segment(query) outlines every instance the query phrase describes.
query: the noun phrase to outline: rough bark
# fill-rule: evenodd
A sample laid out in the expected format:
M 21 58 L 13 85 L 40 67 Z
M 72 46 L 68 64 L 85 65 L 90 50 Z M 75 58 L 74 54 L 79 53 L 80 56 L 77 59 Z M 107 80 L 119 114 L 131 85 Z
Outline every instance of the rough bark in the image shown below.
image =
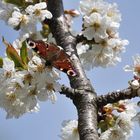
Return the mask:
M 122 90 L 113 91 L 106 94 L 102 95 L 96 97 L 97 107 L 100 108 L 108 104 L 109 103 L 115 103 L 121 100 L 130 99 L 137 97 L 139 97 L 140 96 L 139 93 L 140 95 L 139 91 L 140 93 L 140 88 L 136 89 L 134 89 L 130 87 L 127 88 Z M 67 87 L 63 85 L 61 89 L 63 90 L 59 93 L 62 94 L 67 95 L 65 96 L 72 99 L 79 94 L 79 97 L 81 93 L 82 95 L 84 91 L 83 90 L 79 90 L 68 87 Z M 94 103 L 94 100 L 93 101 Z
M 130 86 L 129 88 L 122 90 L 118 91 L 114 91 L 109 93 L 105 95 L 98 96 L 97 99 L 97 103 L 98 107 L 100 107 L 104 106 L 109 103 L 113 103 L 117 102 L 121 100 L 130 99 L 137 97 L 139 97 L 138 92 L 139 89 L 132 89 Z
M 78 127 L 80 138 L 80 140 L 98 140 L 97 125 L 97 109 L 96 98 L 96 94 L 90 82 L 86 76 L 81 64 L 78 56 L 76 50 L 76 38 L 70 34 L 69 30 L 64 14 L 64 12 L 62 0 L 47 0 L 48 10 L 53 14 L 53 18 L 51 20 L 47 21 L 45 21 L 49 24 L 51 31 L 53 34 L 56 40 L 57 44 L 61 46 L 69 55 L 70 53 L 70 57 L 77 72 L 77 76 L 75 77 L 69 77 L 70 83 L 72 88 L 77 89 L 83 90 L 82 94 L 78 94 L 72 98 L 73 102 L 77 109 L 78 115 Z

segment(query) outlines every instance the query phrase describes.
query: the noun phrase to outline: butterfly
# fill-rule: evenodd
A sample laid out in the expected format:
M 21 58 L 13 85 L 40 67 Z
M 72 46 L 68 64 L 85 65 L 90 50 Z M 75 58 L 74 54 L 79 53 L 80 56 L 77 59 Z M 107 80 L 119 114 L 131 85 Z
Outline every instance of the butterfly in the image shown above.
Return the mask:
M 70 58 L 70 57 L 63 49 L 52 43 L 45 43 L 44 41 L 40 40 L 34 40 L 30 38 L 28 38 L 27 40 L 26 38 L 26 43 L 28 47 L 32 48 L 38 55 L 46 61 L 46 65 L 50 65 L 56 68 L 70 76 L 74 76 L 73 77 L 77 75 L 77 73 L 73 66 L 71 61 Z

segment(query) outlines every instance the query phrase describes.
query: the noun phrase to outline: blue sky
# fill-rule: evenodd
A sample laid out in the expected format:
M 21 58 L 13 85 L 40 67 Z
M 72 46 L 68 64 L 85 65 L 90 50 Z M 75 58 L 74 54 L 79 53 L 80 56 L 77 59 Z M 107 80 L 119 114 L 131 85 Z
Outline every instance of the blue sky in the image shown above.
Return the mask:
M 59 140 L 58 136 L 60 133 L 61 123 L 63 120 L 76 119 L 77 117 L 77 113 L 71 101 L 64 96 L 57 94 L 58 99 L 55 104 L 50 104 L 52 102 L 40 103 L 40 111 L 37 113 L 27 114 L 22 117 L 18 119 L 14 119 L 6 120 L 5 117 L 5 112 L 2 110 L 0 110 L 0 140 L 27 140 L 31 139 L 36 140 Z M 105 69 L 101 68 L 96 68 L 86 73 L 91 81 L 96 91 L 101 94 L 107 93 L 107 92 L 119 89 L 123 89 L 128 86 L 128 82 L 132 77 L 132 73 L 125 73 L 122 68 L 127 64 L 132 64 L 132 56 L 139 53 L 140 49 L 139 50 L 140 40 L 140 17 L 139 15 L 140 11 L 139 4 L 140 6 L 140 1 L 120 0 L 107 0 L 113 2 L 117 2 L 120 10 L 122 14 L 122 20 L 120 30 L 120 34 L 121 38 L 129 40 L 130 44 L 126 48 L 126 52 L 122 56 L 122 62 L 115 67 Z M 2 34 L 8 41 L 12 42 L 17 38 L 17 33 L 10 28 L 5 25 L 1 20 L 0 22 L 0 38 Z M 72 9 L 78 7 L 79 0 L 64 0 L 65 8 Z M 138 134 L 139 130 L 138 125 L 135 129 L 134 135 L 130 140 L 138 140 Z M 80 20 L 75 20 L 74 28 L 79 30 L 80 25 Z M 0 42 L 0 55 L 3 56 L 4 52 L 4 45 Z M 64 74 L 62 82 L 68 85 L 69 83 L 65 75 Z

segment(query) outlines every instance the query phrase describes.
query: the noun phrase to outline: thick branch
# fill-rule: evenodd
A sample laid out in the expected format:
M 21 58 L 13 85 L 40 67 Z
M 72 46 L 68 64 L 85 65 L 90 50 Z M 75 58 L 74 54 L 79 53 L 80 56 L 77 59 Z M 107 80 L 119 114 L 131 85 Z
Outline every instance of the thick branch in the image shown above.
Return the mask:
M 81 86 L 84 86 L 85 88 L 89 88 L 89 90 L 92 90 L 92 88 L 89 81 L 86 76 L 84 70 L 83 72 L 82 66 L 79 59 L 77 54 L 76 51 L 76 38 L 73 36 L 72 36 L 70 32 L 64 15 L 64 11 L 62 3 L 62 0 L 48 0 L 48 10 L 52 12 L 53 14 L 53 18 L 50 20 L 46 22 L 48 22 L 52 32 L 56 40 L 57 44 L 64 48 L 64 50 L 69 53 L 71 57 L 70 57 L 73 62 L 73 64 L 78 76 L 76 78 L 74 77 L 69 77 L 71 84 L 74 88 L 81 88 Z
M 97 105 L 99 108 L 103 106 L 104 106 L 109 103 L 113 103 L 117 102 L 121 100 L 131 99 L 137 97 L 139 97 L 138 92 L 138 90 L 140 90 L 140 89 L 135 90 L 137 89 L 132 89 L 130 86 L 129 88 L 117 91 L 114 91 L 109 93 L 105 95 L 97 96 L 96 101 L 97 101 Z M 61 89 L 63 90 L 59 93 L 62 94 L 66 95 L 66 97 L 73 99 L 75 95 L 76 96 L 80 96 L 80 94 L 83 94 L 84 90 L 72 89 L 74 88 L 67 87 L 63 85 Z
M 53 17 L 51 20 L 47 21 L 54 36 L 58 45 L 60 45 L 69 55 L 70 53 L 70 58 L 77 73 L 77 76 L 75 77 L 69 77 L 70 81 L 71 87 L 75 89 L 80 89 L 84 91 L 84 94 L 76 94 L 78 95 L 73 98 L 73 101 L 77 109 L 78 113 L 78 128 L 80 136 L 80 140 L 98 140 L 97 125 L 97 109 L 96 100 L 95 102 L 91 102 L 95 99 L 96 99 L 96 94 L 93 89 L 91 85 L 89 80 L 87 78 L 83 69 L 76 51 L 76 38 L 73 36 L 72 36 L 70 32 L 64 15 L 64 11 L 63 7 L 62 0 L 47 0 L 48 8 L 49 12 L 50 10 L 53 15 Z
M 138 89 L 136 90 L 135 90 L 130 87 L 128 88 L 123 90 L 117 91 L 112 92 L 105 95 L 98 96 L 97 99 L 97 103 L 98 107 L 101 107 L 109 103 L 113 103 L 117 102 L 121 100 L 130 99 L 136 97 L 138 97 L 138 92 L 137 94 Z

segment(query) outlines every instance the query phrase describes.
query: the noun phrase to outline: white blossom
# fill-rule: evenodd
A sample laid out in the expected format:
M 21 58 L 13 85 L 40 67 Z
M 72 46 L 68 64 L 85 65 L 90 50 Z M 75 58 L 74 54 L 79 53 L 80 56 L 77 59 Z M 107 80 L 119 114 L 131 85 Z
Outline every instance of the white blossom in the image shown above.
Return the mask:
M 13 117 L 17 118 L 24 114 L 25 113 L 29 112 L 34 109 L 35 106 L 36 108 L 37 102 L 33 103 L 33 97 L 28 103 L 28 101 L 31 96 L 30 94 L 27 94 L 29 88 L 25 87 L 20 87 L 20 85 L 18 85 L 17 81 L 11 81 L 9 78 L 9 81 L 5 80 L 3 84 L 4 85 L 5 85 L 3 89 L 0 92 L 0 107 L 2 107 L 7 113 L 7 118 L 11 118 Z M 35 101 L 36 101 L 35 97 L 32 93 L 33 96 L 32 97 L 34 96 Z
M 105 39 L 110 36 L 112 37 L 116 35 L 114 34 L 117 34 L 118 31 L 117 31 L 120 25 L 119 23 L 121 20 L 121 16 L 119 11 L 117 8 L 117 4 L 110 4 L 101 0 L 91 0 L 85 1 L 87 0 L 84 0 L 80 1 L 80 9 L 83 15 L 83 28 L 82 32 L 85 37 L 89 40 L 90 40 L 94 39 L 96 43 L 97 42 L 101 40 L 101 39 Z
M 15 28 L 16 27 L 20 24 L 20 26 L 24 26 L 28 24 L 29 22 L 29 17 L 26 15 L 21 13 L 19 9 L 15 9 L 17 10 L 13 11 L 12 16 L 10 19 L 9 17 L 8 24 Z
M 137 108 L 135 103 L 131 102 L 129 101 L 131 100 L 121 100 L 118 102 L 118 106 L 115 107 L 113 104 L 108 104 L 107 106 L 115 109 L 115 108 L 117 109 L 118 107 L 123 109 L 123 111 L 119 112 L 121 111 L 115 111 L 115 110 L 112 112 L 114 117 L 115 122 L 113 126 L 108 129 L 104 132 L 101 133 L 100 140 L 127 140 L 132 136 L 133 132 L 133 126 L 134 124 L 132 120 L 134 116 L 135 116 L 137 111 L 136 110 Z
M 62 91 L 61 90 L 61 86 L 59 82 L 57 81 L 60 79 L 57 70 L 45 67 L 43 62 L 40 58 L 36 56 L 32 56 L 32 57 L 28 64 L 28 70 L 24 70 L 20 71 L 15 68 L 15 65 L 13 61 L 7 58 L 3 58 L 3 69 L 1 70 L 0 77 L 0 87 L 1 85 L 0 94 L 0 107 L 4 109 L 7 113 L 7 117 L 5 118 L 14 118 L 12 117 L 18 118 L 24 114 L 30 112 L 35 112 L 39 111 L 39 106 L 38 101 L 43 101 L 50 100 L 53 104 L 56 100 L 56 92 Z M 18 47 L 21 45 L 19 39 L 18 41 Z
M 131 117 L 131 118 L 135 116 L 137 112 L 136 109 L 137 111 L 137 107 L 136 103 L 130 102 L 130 100 L 124 100 L 122 101 L 123 100 L 119 101 L 119 104 L 123 104 L 125 107 L 125 111 L 123 111 Z
M 84 20 L 83 32 L 82 32 L 85 37 L 89 40 L 90 40 L 94 39 L 96 43 L 97 42 L 98 42 L 102 40 L 103 39 L 107 39 L 109 36 L 114 37 L 117 33 L 117 31 L 120 25 L 119 23 L 112 21 L 112 19 L 107 16 L 102 16 L 98 13 L 93 13 L 89 16 L 84 16 L 83 20 Z
M 79 140 L 79 135 L 78 130 L 77 126 L 78 128 L 78 122 L 75 120 L 70 120 L 68 121 L 64 121 L 62 124 L 61 132 L 61 136 L 59 136 L 63 139 L 61 140 Z
M 132 66 L 126 65 L 124 68 L 125 71 L 133 71 L 133 73 L 136 77 L 140 78 L 140 56 L 138 53 L 137 55 L 133 57 L 134 65 Z
M 4 109 L 7 113 L 7 118 L 11 118 L 13 117 L 17 118 L 21 116 L 26 113 L 31 112 L 35 112 L 39 110 L 38 101 L 38 100 L 42 101 L 51 100 L 53 104 L 56 100 L 56 97 L 55 92 L 57 92 L 61 90 L 61 86 L 60 85 L 57 81 L 59 78 L 59 76 L 57 72 L 50 70 L 43 69 L 41 73 L 41 71 L 36 71 L 33 73 L 28 72 L 27 70 L 23 71 L 19 71 L 15 72 L 12 76 L 7 78 L 7 79 L 4 78 L 2 72 L 1 75 L 0 86 L 2 86 L 2 88 L 0 90 L 0 107 Z M 38 64 L 38 60 L 34 58 L 37 62 Z
M 106 11 L 106 15 L 110 18 L 111 18 L 112 21 L 117 22 L 117 23 L 121 21 L 121 14 L 119 10 L 118 9 L 118 5 L 115 3 L 111 4 L 108 4 L 107 10 Z
M 81 0 L 80 3 L 80 10 L 83 15 L 89 15 L 94 12 L 96 12 L 102 14 L 104 13 L 107 8 L 108 4 L 109 3 L 107 3 L 102 0 Z
M 103 0 L 81 0 L 80 3 L 80 10 L 82 14 L 82 15 L 86 15 L 88 16 L 93 13 L 95 12 L 101 14 L 101 15 L 105 15 L 111 18 L 112 20 L 116 22 L 120 22 L 121 20 L 121 15 L 119 9 L 118 11 L 118 7 L 116 3 L 111 4 L 107 2 L 106 2 Z
M 19 35 L 20 33 L 20 38 L 24 38 L 25 37 L 26 38 L 32 35 L 35 35 L 37 31 L 36 23 L 35 20 L 31 20 L 27 25 L 28 26 L 22 26 L 21 30 L 20 28 L 20 32 Z
M 128 135 L 131 136 L 132 135 L 133 123 L 131 119 L 132 119 L 132 116 L 127 113 L 123 112 L 121 113 L 120 114 L 118 118 L 117 117 L 116 124 L 115 123 L 116 127 L 119 127 L 122 131 L 124 133 L 128 136 Z
M 138 112 L 132 119 L 133 122 L 138 122 L 139 126 L 140 124 L 140 112 Z
M 15 30 L 16 28 L 20 29 L 20 38 L 26 38 L 24 37 L 28 35 L 26 34 L 32 34 L 36 32 L 36 20 L 33 18 L 29 16 L 31 15 L 26 14 L 25 11 L 22 11 L 21 13 L 20 9 L 16 8 L 15 8 L 11 15 L 11 16 L 8 20 L 8 24 L 14 28 Z
M 3 60 L 3 64 L 2 69 L 3 67 L 5 77 L 10 77 L 14 74 L 15 70 L 15 65 L 13 61 L 8 58 L 4 58 Z
M 102 133 L 99 139 L 100 140 L 127 140 L 126 137 L 127 137 L 123 132 L 122 130 L 116 127 L 112 127 L 114 128 L 111 128 Z
M 84 27 L 83 34 L 88 40 L 92 40 L 94 38 L 96 42 L 98 42 L 102 39 L 104 39 L 108 37 L 108 34 L 106 32 L 107 27 L 105 22 L 106 22 L 104 18 L 98 13 L 94 13 L 89 16 L 85 16 L 84 19 Z
M 8 58 L 4 58 L 3 61 L 3 69 L 8 72 L 14 72 L 15 70 L 15 66 L 13 61 Z
M 29 5 L 25 10 L 26 12 L 32 16 L 34 16 L 34 17 L 39 19 L 39 20 L 43 21 L 45 18 L 50 19 L 52 18 L 52 16 L 51 12 L 46 9 L 47 7 L 46 2 L 42 2 L 38 3 L 34 5 Z
M 83 24 L 82 33 L 79 34 L 82 35 L 89 41 L 84 41 L 84 45 L 88 45 L 90 47 L 85 47 L 81 46 L 81 49 L 78 45 L 77 49 L 84 67 L 88 70 L 94 67 L 100 66 L 103 67 L 113 66 L 117 64 L 116 63 L 121 61 L 121 53 L 125 51 L 124 45 L 128 45 L 128 41 L 120 39 L 119 36 L 118 30 L 120 26 L 121 16 L 116 3 L 111 4 L 102 0 L 81 0 L 80 3 L 80 10 L 83 16 Z
M 37 95 L 37 97 L 40 101 L 51 100 L 53 104 L 56 100 L 56 97 L 55 92 L 59 92 L 61 89 L 61 85 L 57 82 L 55 81 L 59 79 L 59 75 L 57 71 L 56 73 L 56 70 L 52 69 L 52 70 L 48 68 L 45 68 L 43 64 L 42 65 L 42 61 L 39 57 L 35 56 L 34 56 L 30 62 L 28 63 L 29 69 L 30 72 L 33 77 L 34 77 L 31 82 L 33 84 L 31 85 L 36 85 Z
M 86 52 L 85 53 L 85 49 L 81 55 L 80 53 L 80 57 L 84 67 L 88 70 L 92 69 L 91 68 L 100 66 L 102 67 L 106 67 L 115 65 L 116 63 L 121 61 L 121 56 L 120 54 L 125 51 L 124 45 L 125 46 L 128 42 L 128 41 L 117 39 L 114 38 L 114 39 L 103 40 L 99 43 L 98 44 L 88 45 L 90 46 L 85 48 L 90 48 L 86 50 Z M 76 48 L 80 51 L 77 52 L 79 52 L 81 51 L 83 47 L 81 45 L 81 49 L 80 47 Z
M 15 5 L 7 3 L 6 3 L 2 0 L 0 2 L 0 19 L 5 20 L 3 21 L 7 22 L 9 18 L 10 18 L 13 11 L 14 11 Z
M 44 67 L 44 64 L 43 64 L 41 59 L 35 55 L 36 56 L 31 57 L 33 58 L 28 62 L 28 70 L 31 74 L 32 73 L 39 71 L 43 71 Z
M 43 72 L 39 73 L 35 73 L 34 78 L 32 81 L 32 85 L 33 84 L 37 83 L 36 86 L 38 92 L 37 93 L 37 97 L 40 101 L 51 100 L 53 104 L 56 100 L 56 97 L 55 92 L 59 92 L 61 89 L 61 85 L 57 82 L 56 81 L 59 77 L 55 75 L 54 70 L 49 70 L 45 69 Z

